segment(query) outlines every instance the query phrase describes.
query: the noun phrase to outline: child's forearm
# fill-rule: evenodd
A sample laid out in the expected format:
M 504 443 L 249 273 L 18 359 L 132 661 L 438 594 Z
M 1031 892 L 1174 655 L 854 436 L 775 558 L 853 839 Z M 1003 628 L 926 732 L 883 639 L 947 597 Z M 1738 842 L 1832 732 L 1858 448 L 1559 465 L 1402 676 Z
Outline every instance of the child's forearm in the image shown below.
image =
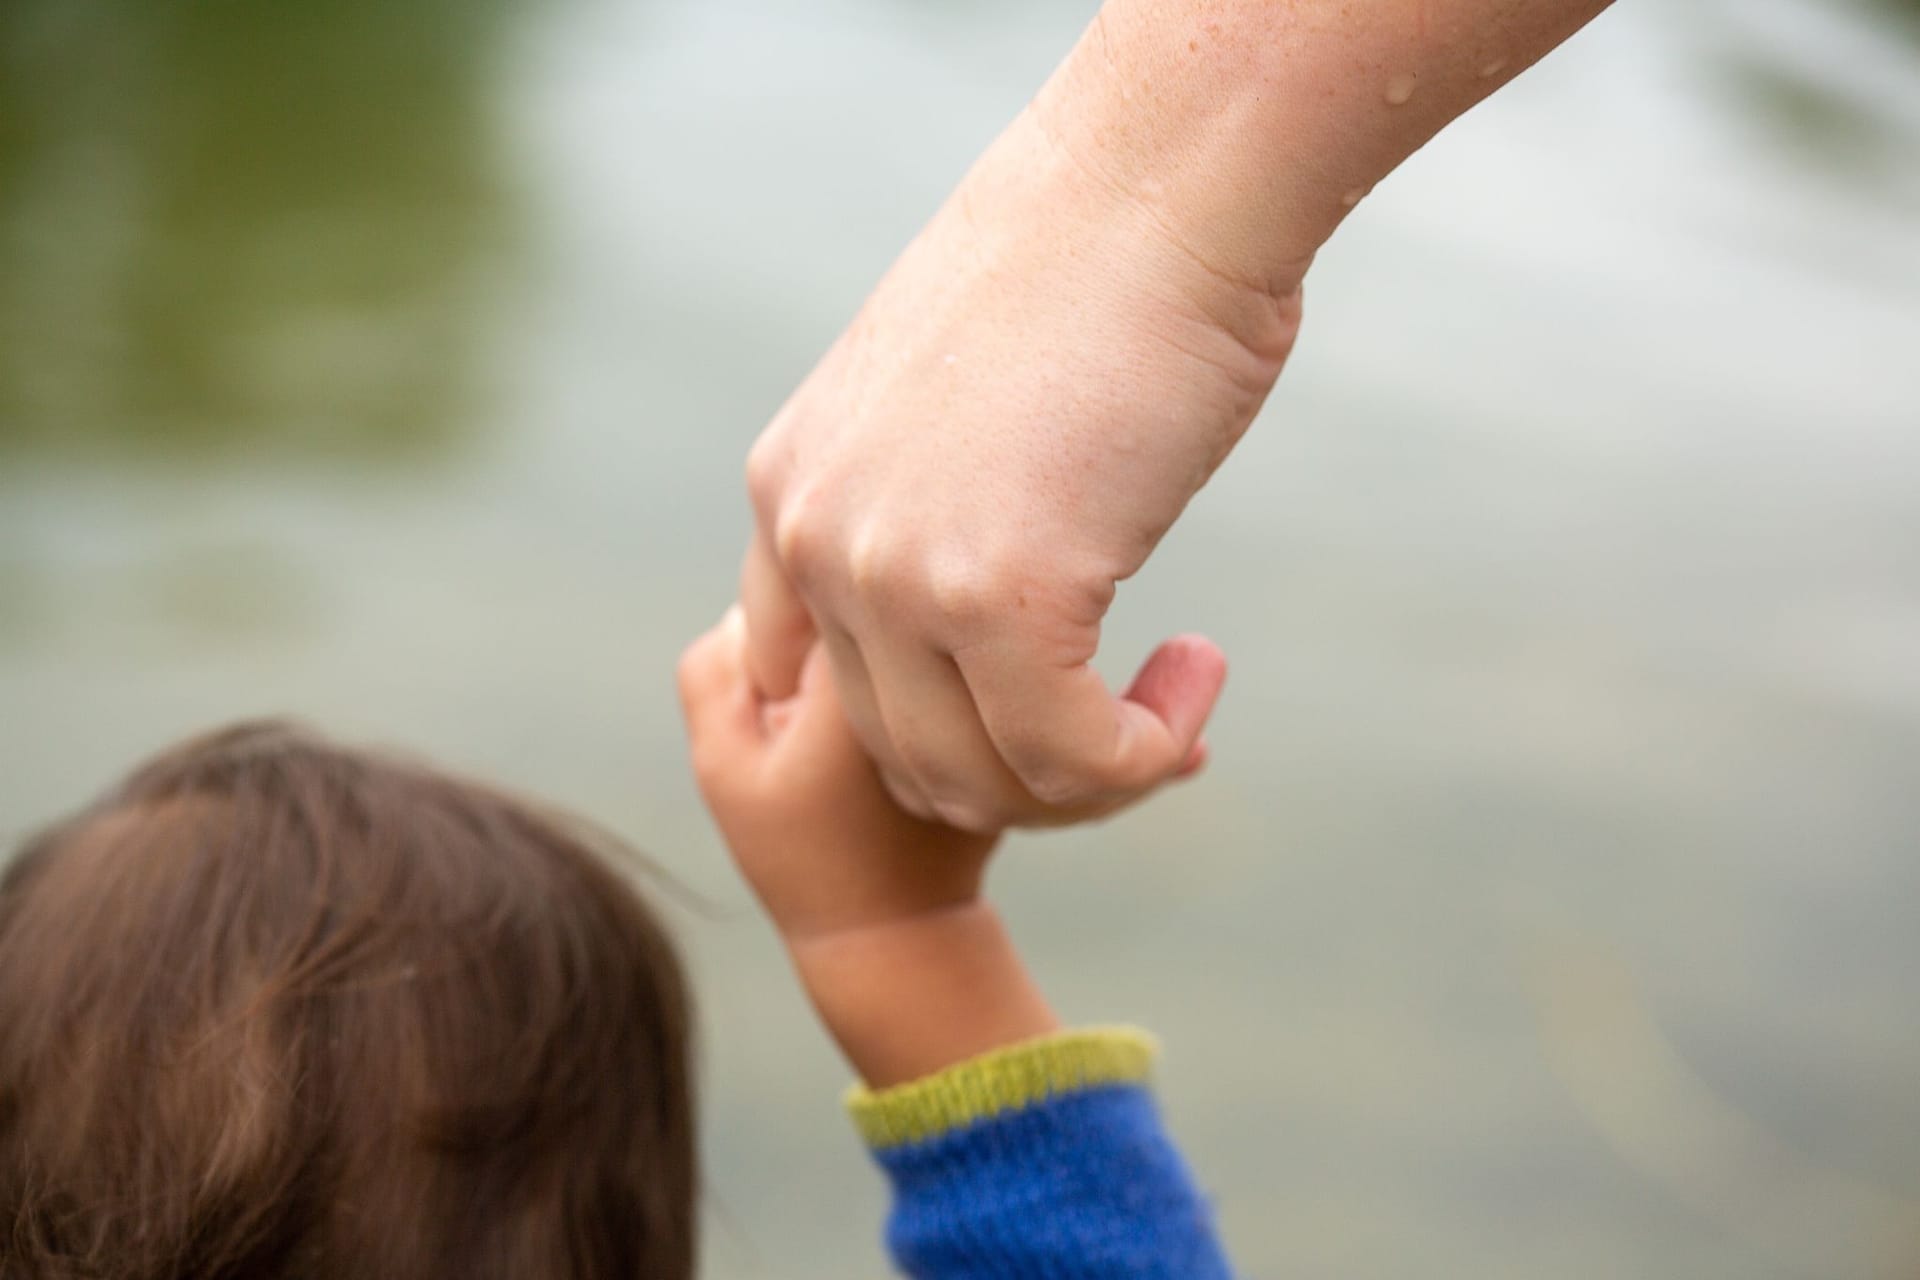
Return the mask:
M 996 911 L 982 900 L 882 925 L 787 941 L 795 970 L 825 1026 L 868 1088 L 877 1089 L 928 1076 L 981 1054 L 1055 1032 L 1060 1025 L 1021 960 Z

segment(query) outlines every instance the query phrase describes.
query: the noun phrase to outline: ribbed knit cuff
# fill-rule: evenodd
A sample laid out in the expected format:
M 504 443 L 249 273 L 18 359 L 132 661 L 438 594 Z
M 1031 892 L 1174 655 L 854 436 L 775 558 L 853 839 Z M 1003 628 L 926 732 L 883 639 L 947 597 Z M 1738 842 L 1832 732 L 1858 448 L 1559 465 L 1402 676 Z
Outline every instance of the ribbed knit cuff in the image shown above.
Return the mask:
M 876 1092 L 857 1085 L 846 1096 L 846 1106 L 862 1138 L 877 1151 L 936 1138 L 975 1123 L 1092 1087 L 1146 1083 L 1159 1046 L 1149 1034 L 1132 1027 L 1075 1029 L 1002 1048 L 958 1064 L 935 1075 Z
M 1211 1211 L 1166 1132 L 1146 1080 L 1158 1047 L 1147 1034 L 1127 1028 L 1066 1032 L 996 1051 L 916 1082 L 876 1092 L 854 1089 L 848 1107 L 894 1192 L 885 1236 L 898 1270 L 918 1280 L 1227 1280 L 1229 1270 L 1213 1228 Z

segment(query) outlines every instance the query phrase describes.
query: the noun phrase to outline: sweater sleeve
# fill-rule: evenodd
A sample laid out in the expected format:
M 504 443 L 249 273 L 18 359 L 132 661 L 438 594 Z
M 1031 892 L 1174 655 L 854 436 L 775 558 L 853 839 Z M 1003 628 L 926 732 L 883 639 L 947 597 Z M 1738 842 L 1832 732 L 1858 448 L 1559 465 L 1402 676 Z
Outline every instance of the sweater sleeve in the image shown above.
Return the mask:
M 1230 1273 L 1214 1231 L 1210 1211 L 1163 1126 L 1147 1081 L 1157 1046 L 1149 1036 L 1127 1028 L 1069 1031 L 984 1055 L 931 1077 L 878 1092 L 854 1088 L 848 1109 L 893 1189 L 886 1243 L 899 1270 L 919 1280 L 1084 1280 L 1135 1277 L 1145 1280 L 1224 1280 Z

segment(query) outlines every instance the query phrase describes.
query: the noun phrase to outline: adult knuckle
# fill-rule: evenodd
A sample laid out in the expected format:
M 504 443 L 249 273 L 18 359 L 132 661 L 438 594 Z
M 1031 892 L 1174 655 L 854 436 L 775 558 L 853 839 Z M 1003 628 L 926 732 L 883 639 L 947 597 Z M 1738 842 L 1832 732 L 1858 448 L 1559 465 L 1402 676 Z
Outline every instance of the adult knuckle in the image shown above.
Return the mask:
M 790 575 L 805 576 L 818 572 L 830 551 L 830 531 L 818 500 L 809 488 L 791 494 L 783 504 L 774 529 L 775 554 Z
M 949 630 L 972 633 L 1003 619 L 1016 607 L 1024 594 L 1018 573 L 991 555 L 970 554 L 932 559 L 925 570 L 924 589 L 927 604 L 936 620 Z
M 867 521 L 849 538 L 846 555 L 848 578 L 855 591 L 864 596 L 873 597 L 885 595 L 897 585 L 902 571 L 903 557 L 892 550 L 892 543 L 885 529 L 876 521 Z

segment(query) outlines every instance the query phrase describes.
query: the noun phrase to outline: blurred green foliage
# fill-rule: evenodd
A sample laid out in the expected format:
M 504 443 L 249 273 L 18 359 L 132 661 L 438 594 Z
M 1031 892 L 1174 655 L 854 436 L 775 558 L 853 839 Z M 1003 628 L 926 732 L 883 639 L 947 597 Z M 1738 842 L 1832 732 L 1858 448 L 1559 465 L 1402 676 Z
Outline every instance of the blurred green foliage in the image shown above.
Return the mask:
M 1750 58 L 1732 60 L 1727 73 L 1737 94 L 1774 139 L 1829 168 L 1869 175 L 1880 166 L 1892 142 L 1885 123 L 1828 84 L 1776 63 Z
M 1800 159 L 1827 170 L 1867 180 L 1889 175 L 1898 168 L 1911 169 L 1920 141 L 1913 136 L 1910 124 L 1888 110 L 1877 109 L 1871 97 L 1847 90 L 1845 75 L 1815 75 L 1805 68 L 1750 51 L 1729 54 L 1722 69 L 1741 106 L 1779 143 L 1793 149 Z M 1920 45 L 1920 0 L 1846 0 L 1847 6 L 1864 14 L 1889 38 Z
M 21 449 L 207 451 L 290 449 L 375 458 L 433 450 L 469 429 L 483 396 L 485 317 L 514 233 L 512 205 L 498 161 L 493 99 L 519 0 L 0 0 L 0 454 Z M 1835 81 L 1758 55 L 1729 53 L 1726 76 L 1741 110 L 1812 165 L 1867 176 L 1912 162 L 1913 138 Z M 1920 0 L 1844 0 L 1893 38 L 1920 42 Z
M 489 92 L 511 0 L 9 0 L 0 6 L 0 449 L 134 447 L 170 451 L 287 447 L 362 455 L 431 448 L 458 432 L 471 411 L 479 303 L 511 224 L 496 164 Z
M 1861 0 L 1867 7 L 1903 24 L 1908 38 L 1920 39 L 1920 0 Z

